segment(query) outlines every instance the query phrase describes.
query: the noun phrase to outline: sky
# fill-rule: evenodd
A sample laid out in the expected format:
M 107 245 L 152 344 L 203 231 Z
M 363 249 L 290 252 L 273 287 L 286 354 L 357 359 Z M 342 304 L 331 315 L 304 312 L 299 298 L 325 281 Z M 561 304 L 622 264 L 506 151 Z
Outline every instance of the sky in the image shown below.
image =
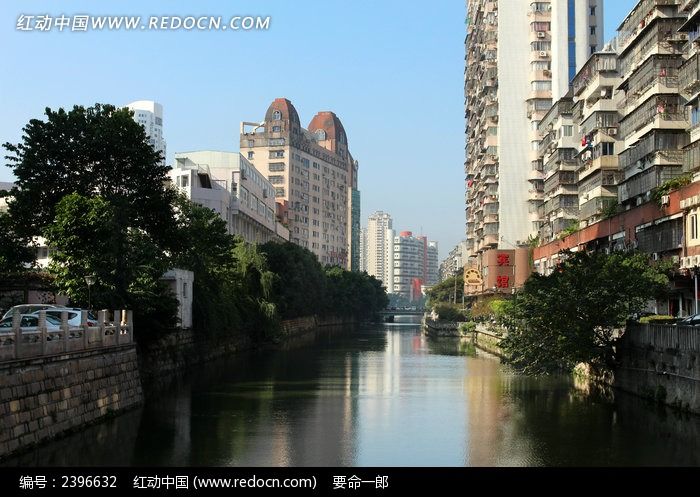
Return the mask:
M 464 236 L 464 98 L 463 91 L 465 20 L 465 0 L 443 0 L 431 2 L 391 0 L 234 0 L 166 1 L 152 0 L 1 0 L 0 5 L 0 47 L 4 47 L 4 77 L 0 79 L 0 143 L 20 141 L 22 128 L 30 119 L 42 118 L 44 109 L 101 103 L 124 105 L 135 100 L 154 100 L 164 105 L 164 131 L 170 164 L 175 152 L 207 149 L 237 151 L 240 121 L 261 121 L 269 104 L 278 96 L 292 100 L 305 127 L 318 111 L 332 110 L 340 117 L 347 132 L 351 152 L 358 161 L 363 227 L 369 215 L 379 209 L 392 214 L 396 230 L 409 230 L 439 242 L 441 260 Z M 54 17 L 80 15 L 103 16 L 220 16 L 226 20 L 237 15 L 270 16 L 270 29 L 258 31 L 111 30 L 78 32 L 52 30 L 48 32 L 16 30 L 18 17 L 45 14 Z M 607 40 L 637 0 L 605 0 Z M 11 181 L 13 177 L 4 160 L 0 162 L 0 181 Z

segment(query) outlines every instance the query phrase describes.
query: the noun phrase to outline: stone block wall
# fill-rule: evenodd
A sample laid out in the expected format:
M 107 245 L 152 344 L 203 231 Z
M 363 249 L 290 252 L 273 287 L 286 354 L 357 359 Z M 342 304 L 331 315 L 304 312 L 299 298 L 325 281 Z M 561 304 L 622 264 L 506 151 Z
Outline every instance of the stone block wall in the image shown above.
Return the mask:
M 658 402 L 676 406 L 700 414 L 700 328 L 664 325 L 636 325 L 629 326 L 619 343 L 618 349 L 619 363 L 615 370 L 614 386 L 625 391 L 653 399 Z
M 86 426 L 102 418 L 136 406 L 144 402 L 135 345 L 130 344 L 118 347 L 24 360 L 0 363 L 0 458 L 24 448 Z

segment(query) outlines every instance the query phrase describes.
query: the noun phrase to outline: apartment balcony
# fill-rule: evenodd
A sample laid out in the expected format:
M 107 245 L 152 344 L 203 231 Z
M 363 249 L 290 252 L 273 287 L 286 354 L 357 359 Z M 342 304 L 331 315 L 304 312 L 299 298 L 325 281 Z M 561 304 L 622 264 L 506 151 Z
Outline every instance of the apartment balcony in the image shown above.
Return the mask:
M 684 129 L 688 127 L 688 122 L 686 109 L 679 95 L 663 95 L 650 98 L 631 113 L 621 119 L 620 123 L 619 132 L 621 137 L 628 139 L 631 135 L 647 128 L 662 129 Z
M 551 52 L 547 50 L 534 50 L 530 52 L 530 62 L 539 61 L 550 61 L 551 59 Z
M 551 174 L 561 170 L 568 171 L 575 171 L 579 165 L 576 155 L 576 148 L 557 148 L 548 158 L 544 164 L 543 171 L 545 177 L 549 177 Z
M 545 195 L 549 195 L 558 189 L 562 188 L 570 190 L 573 189 L 570 193 L 577 193 L 578 177 L 576 171 L 560 171 L 551 176 L 544 181 L 544 189 Z
M 617 195 L 612 196 L 601 196 L 588 200 L 584 200 L 584 196 L 580 199 L 584 202 L 579 206 L 579 218 L 582 220 L 588 220 L 600 215 L 613 205 L 616 205 L 618 201 Z
M 492 194 L 490 195 L 486 195 L 483 200 L 484 205 L 497 203 L 499 202 L 498 195 Z
M 544 202 L 543 209 L 543 217 L 561 215 L 577 216 L 579 211 L 579 203 L 577 195 L 560 195 Z
M 661 55 L 657 54 L 650 57 L 627 79 L 619 85 L 619 89 L 625 92 L 625 97 L 618 102 L 618 109 L 627 113 L 632 112 L 637 105 L 655 94 L 672 94 L 678 92 L 679 82 L 679 69 L 684 60 L 678 55 Z
M 638 44 L 640 39 L 643 39 L 642 35 L 653 28 L 654 21 L 664 18 L 675 13 L 674 7 L 680 2 L 677 0 L 642 0 L 634 8 L 623 22 L 618 29 L 618 53 L 623 53 L 634 44 Z
M 648 253 L 657 253 L 677 250 L 682 248 L 683 242 L 683 218 L 668 221 L 642 229 L 636 233 L 636 237 L 640 251 Z
M 694 172 L 700 169 L 700 137 L 699 135 L 698 139 L 693 141 L 690 146 L 689 146 L 684 149 L 683 170 L 685 172 Z M 700 135 L 700 125 L 698 125 L 694 128 L 697 134 Z
M 646 195 L 653 189 L 659 186 L 664 182 L 679 176 L 682 174 L 682 166 L 663 166 L 655 165 L 650 168 L 626 180 L 618 186 L 618 196 L 621 203 L 641 195 Z
M 528 192 L 528 202 L 539 202 L 544 200 L 544 192 L 540 190 L 533 189 L 529 189 Z
M 588 113 L 588 117 L 580 123 L 579 128 L 580 134 L 585 136 L 590 134 L 595 130 L 615 128 L 619 125 L 620 116 L 610 100 L 603 101 L 610 104 L 604 106 L 609 108 L 603 109 L 604 105 L 597 105 L 599 108 Z
M 587 177 L 601 170 L 617 170 L 619 166 L 617 155 L 603 155 L 580 162 L 582 163 L 578 170 L 579 182 L 583 181 Z
M 690 100 L 700 92 L 700 54 L 696 53 L 681 66 L 679 73 L 679 88 L 681 93 L 686 99 Z
M 642 137 L 639 141 L 619 154 L 618 159 L 620 169 L 627 170 L 638 167 L 641 161 L 646 163 L 649 156 L 659 154 L 664 154 L 673 162 L 674 156 L 679 155 L 680 150 L 688 144 L 688 134 L 684 132 L 671 132 L 659 130 L 655 130 Z M 679 159 L 678 165 L 682 163 L 682 159 Z
M 589 58 L 588 60 L 577 74 L 572 82 L 573 91 L 575 96 L 579 96 L 590 86 L 595 86 L 594 81 L 602 74 L 616 74 L 618 64 L 617 55 L 613 52 L 609 53 L 596 54 Z

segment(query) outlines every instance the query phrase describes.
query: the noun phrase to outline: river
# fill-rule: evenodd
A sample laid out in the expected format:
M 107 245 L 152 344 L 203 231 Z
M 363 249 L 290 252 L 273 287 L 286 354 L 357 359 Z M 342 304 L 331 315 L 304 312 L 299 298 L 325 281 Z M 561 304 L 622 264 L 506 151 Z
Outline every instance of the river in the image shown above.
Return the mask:
M 39 466 L 154 466 L 581 466 L 700 465 L 700 417 L 675 413 L 632 396 L 591 391 L 564 377 L 531 378 L 518 375 L 492 357 L 452 340 L 431 341 L 422 336 L 418 325 L 408 317 L 393 324 L 371 326 L 355 330 L 322 330 L 272 350 L 261 350 L 207 364 L 151 394 L 144 406 L 9 460 L 4 465 Z

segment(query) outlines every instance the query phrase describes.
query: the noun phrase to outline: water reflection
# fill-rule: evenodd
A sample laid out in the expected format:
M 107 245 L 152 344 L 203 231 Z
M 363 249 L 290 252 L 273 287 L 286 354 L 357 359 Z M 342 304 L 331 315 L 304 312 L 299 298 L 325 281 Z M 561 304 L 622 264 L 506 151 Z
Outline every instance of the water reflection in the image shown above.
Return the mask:
M 262 351 L 212 363 L 171 383 L 139 409 L 6 462 L 25 466 L 48 465 L 278 466 L 318 466 L 383 465 L 392 466 L 679 465 L 699 465 L 700 421 L 695 417 L 680 417 L 631 397 L 617 395 L 615 400 L 576 388 L 567 378 L 522 378 L 461 340 L 425 340 L 416 325 L 399 319 L 397 323 L 359 329 L 325 330 L 275 350 Z

